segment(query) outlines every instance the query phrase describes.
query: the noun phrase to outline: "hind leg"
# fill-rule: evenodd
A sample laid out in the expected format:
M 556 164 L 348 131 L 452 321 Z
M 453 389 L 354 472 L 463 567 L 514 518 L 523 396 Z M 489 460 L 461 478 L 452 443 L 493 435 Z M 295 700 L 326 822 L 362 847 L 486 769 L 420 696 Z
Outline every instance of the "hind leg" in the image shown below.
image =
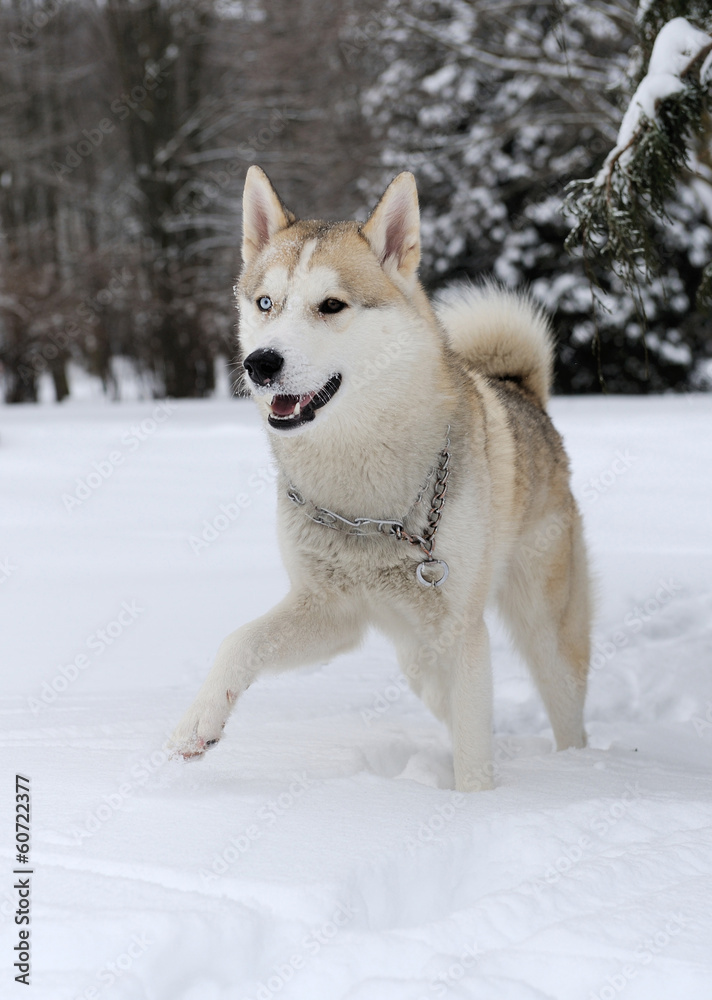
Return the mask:
M 573 507 L 571 512 L 552 518 L 548 525 L 538 528 L 535 544 L 523 544 L 514 559 L 508 579 L 500 595 L 500 609 L 520 652 L 528 664 L 547 711 L 554 733 L 558 749 L 585 746 L 586 740 L 583 724 L 583 711 L 590 654 L 590 588 L 585 549 L 578 512 Z

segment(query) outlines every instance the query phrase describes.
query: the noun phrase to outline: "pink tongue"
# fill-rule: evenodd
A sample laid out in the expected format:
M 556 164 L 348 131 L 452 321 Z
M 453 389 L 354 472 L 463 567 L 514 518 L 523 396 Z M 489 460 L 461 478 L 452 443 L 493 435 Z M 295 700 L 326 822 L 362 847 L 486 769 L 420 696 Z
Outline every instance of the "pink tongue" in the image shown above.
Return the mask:
M 295 406 L 298 401 L 299 397 L 288 395 L 278 395 L 273 398 L 271 405 L 272 413 L 278 416 L 289 416 L 293 411 Z
M 314 397 L 317 393 L 309 393 L 300 397 L 293 395 L 278 395 L 274 397 L 271 403 L 272 413 L 277 416 L 288 416 L 292 414 L 298 401 L 303 409 Z

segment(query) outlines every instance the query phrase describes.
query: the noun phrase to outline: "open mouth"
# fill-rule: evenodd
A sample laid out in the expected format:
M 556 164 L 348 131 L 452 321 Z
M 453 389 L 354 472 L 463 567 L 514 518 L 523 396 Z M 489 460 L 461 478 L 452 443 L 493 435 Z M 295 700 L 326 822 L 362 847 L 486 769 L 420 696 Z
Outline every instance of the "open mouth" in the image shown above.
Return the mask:
M 339 374 L 335 374 L 320 390 L 300 396 L 292 395 L 277 395 L 272 398 L 271 409 L 268 419 L 270 426 L 281 429 L 293 428 L 313 420 L 317 410 L 326 405 L 339 389 L 343 377 Z

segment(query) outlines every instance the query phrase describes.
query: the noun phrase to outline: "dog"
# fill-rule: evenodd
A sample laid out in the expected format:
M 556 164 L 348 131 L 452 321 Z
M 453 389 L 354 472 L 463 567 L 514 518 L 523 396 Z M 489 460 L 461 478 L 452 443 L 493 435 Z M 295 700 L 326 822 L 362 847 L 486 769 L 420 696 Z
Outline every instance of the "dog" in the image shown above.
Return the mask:
M 265 173 L 255 164 L 247 172 L 243 200 L 243 267 L 237 288 L 240 347 L 246 382 L 266 426 L 278 471 L 278 535 L 292 589 L 270 612 L 234 631 L 220 646 L 214 666 L 171 739 L 175 755 L 197 757 L 218 742 L 234 703 L 260 673 L 322 662 L 357 646 L 370 624 L 392 639 L 408 683 L 451 732 L 455 789 L 464 792 L 492 787 L 492 679 L 485 607 L 496 604 L 532 674 L 547 711 L 558 749 L 585 747 L 583 712 L 590 651 L 590 585 L 581 519 L 569 486 L 569 466 L 562 442 L 546 411 L 553 370 L 553 340 L 548 319 L 529 298 L 493 284 L 448 287 L 431 303 L 419 281 L 420 225 L 416 179 L 405 171 L 393 180 L 365 223 L 299 220 L 285 207 Z

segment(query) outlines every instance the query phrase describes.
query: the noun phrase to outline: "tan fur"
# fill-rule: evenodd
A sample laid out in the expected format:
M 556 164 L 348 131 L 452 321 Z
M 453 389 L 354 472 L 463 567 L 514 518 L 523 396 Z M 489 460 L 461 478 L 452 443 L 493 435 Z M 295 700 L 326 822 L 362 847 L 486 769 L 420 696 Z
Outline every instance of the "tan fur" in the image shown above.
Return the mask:
M 551 344 L 547 321 L 524 299 L 494 288 L 457 290 L 438 299 L 437 319 L 417 279 L 417 200 L 411 175 L 393 182 L 367 223 L 294 222 L 262 172 L 251 167 L 245 193 L 245 266 L 238 289 L 242 357 L 263 349 L 279 352 L 285 363 L 270 385 L 251 385 L 257 407 L 267 420 L 273 393 L 296 396 L 317 391 L 338 371 L 342 386 L 310 423 L 286 430 L 270 428 L 270 441 L 279 469 L 277 531 L 292 590 L 276 608 L 226 638 L 206 682 L 174 734 L 174 749 L 185 756 L 197 755 L 218 740 L 233 704 L 257 674 L 322 660 L 356 645 L 370 623 L 393 639 L 402 669 L 416 692 L 449 728 L 453 742 L 455 787 L 461 791 L 491 787 L 491 674 L 484 608 L 493 600 L 498 606 L 532 672 L 547 709 L 559 748 L 585 745 L 582 717 L 589 652 L 589 585 L 580 519 L 568 486 L 569 468 L 561 441 L 543 408 L 551 381 Z M 405 518 L 410 531 L 422 532 L 432 491 L 412 513 L 413 502 L 442 450 L 450 426 L 451 475 L 434 554 L 448 563 L 450 574 L 442 588 L 422 588 L 414 573 L 424 556 L 419 548 L 383 535 L 352 536 L 318 525 L 286 497 L 291 484 L 313 503 L 346 517 Z M 326 298 L 337 298 L 347 306 L 335 315 L 323 315 L 318 306 Z M 255 303 L 268 295 L 272 307 L 264 314 Z
M 461 284 L 449 287 L 436 296 L 435 311 L 445 329 L 449 341 L 455 351 L 484 374 L 499 378 L 517 378 L 544 406 L 548 400 L 553 374 L 553 346 L 550 325 L 543 311 L 524 295 L 507 290 L 492 283 L 479 285 Z

